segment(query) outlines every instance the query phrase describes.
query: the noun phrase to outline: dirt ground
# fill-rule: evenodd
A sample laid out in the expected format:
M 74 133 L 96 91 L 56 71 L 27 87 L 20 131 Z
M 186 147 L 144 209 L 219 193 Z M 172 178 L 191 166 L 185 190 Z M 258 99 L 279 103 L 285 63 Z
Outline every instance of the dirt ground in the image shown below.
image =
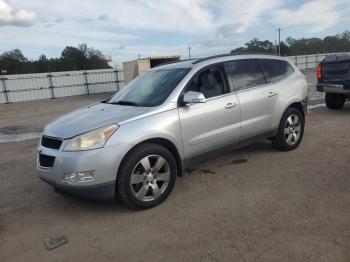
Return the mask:
M 307 116 L 304 139 L 299 148 L 290 152 L 280 152 L 273 149 L 267 140 L 196 165 L 188 169 L 184 177 L 178 178 L 174 190 L 167 200 L 158 207 L 144 211 L 133 211 L 118 203 L 97 203 L 81 200 L 57 193 L 48 185 L 38 178 L 35 166 L 37 139 L 14 143 L 0 143 L 0 261 L 187 261 L 350 261 L 350 103 L 342 111 L 332 111 L 322 107 L 313 108 Z M 0 129 L 7 130 L 17 126 L 17 132 L 39 130 L 49 121 L 66 111 L 101 100 L 109 94 L 103 94 L 96 96 L 89 96 L 0 105 Z M 70 242 L 50 251 L 46 250 L 43 240 L 56 233 L 64 234 Z M 312 104 L 324 103 L 321 97 L 311 89 Z
M 98 94 L 78 96 L 66 97 L 54 99 L 49 99 L 7 104 L 0 104 L 0 134 L 35 132 L 41 132 L 46 124 L 65 113 L 87 105 L 93 104 L 111 97 L 111 93 L 101 93 L 103 94 Z

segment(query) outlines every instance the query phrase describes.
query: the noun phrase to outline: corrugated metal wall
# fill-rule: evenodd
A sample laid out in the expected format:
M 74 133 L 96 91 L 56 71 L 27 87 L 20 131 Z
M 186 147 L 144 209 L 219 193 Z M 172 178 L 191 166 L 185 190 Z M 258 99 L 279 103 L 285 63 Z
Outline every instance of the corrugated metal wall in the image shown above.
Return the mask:
M 0 103 L 15 102 L 42 99 L 53 98 L 67 96 L 79 95 L 95 93 L 110 92 L 115 92 L 124 86 L 124 75 L 122 71 L 118 71 L 111 69 L 107 69 L 103 70 L 72 71 L 62 72 L 16 75 L 0 76 Z
M 332 54 L 330 53 L 326 54 L 315 54 L 299 56 L 289 56 L 288 58 L 300 69 L 305 69 L 318 67 L 316 66 L 327 56 Z M 350 56 L 350 53 L 342 53 L 345 54 L 349 54 Z

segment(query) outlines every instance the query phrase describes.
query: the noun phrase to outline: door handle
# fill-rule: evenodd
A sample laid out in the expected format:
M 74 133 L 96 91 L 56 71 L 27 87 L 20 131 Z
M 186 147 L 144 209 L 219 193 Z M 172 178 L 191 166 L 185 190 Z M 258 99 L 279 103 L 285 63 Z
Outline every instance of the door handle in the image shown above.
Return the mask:
M 269 92 L 268 95 L 268 97 L 272 97 L 277 95 L 277 92 Z
M 237 103 L 228 103 L 225 107 L 225 109 L 228 109 L 233 108 L 237 106 Z

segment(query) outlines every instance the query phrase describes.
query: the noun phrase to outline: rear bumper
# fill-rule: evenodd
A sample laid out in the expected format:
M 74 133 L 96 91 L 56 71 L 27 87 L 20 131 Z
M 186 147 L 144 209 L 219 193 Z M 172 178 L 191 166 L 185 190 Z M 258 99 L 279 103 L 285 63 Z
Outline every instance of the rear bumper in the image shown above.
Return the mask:
M 48 179 L 43 176 L 39 176 L 42 180 L 51 185 L 56 189 L 61 192 L 74 196 L 81 198 L 87 199 L 102 200 L 113 199 L 115 195 L 115 183 L 114 181 L 107 183 L 96 185 L 82 187 L 78 186 L 68 186 L 56 183 L 51 180 Z
M 307 113 L 308 101 L 308 97 L 306 98 L 305 99 L 301 101 L 302 109 L 304 113 Z
M 317 84 L 316 88 L 318 92 L 334 93 L 345 94 L 349 94 L 350 96 L 350 84 Z

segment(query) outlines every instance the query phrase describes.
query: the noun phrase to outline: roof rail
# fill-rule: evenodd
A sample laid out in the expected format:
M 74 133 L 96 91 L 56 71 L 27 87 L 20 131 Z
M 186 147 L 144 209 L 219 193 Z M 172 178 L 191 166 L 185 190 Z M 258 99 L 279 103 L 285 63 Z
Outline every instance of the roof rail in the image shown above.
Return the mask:
M 195 58 L 193 59 L 187 59 L 174 61 L 170 61 L 168 62 L 162 63 L 154 67 L 153 68 L 165 65 L 177 63 L 181 62 L 192 61 L 197 59 Z
M 279 56 L 279 55 L 271 53 L 256 53 L 252 52 L 250 53 L 238 53 L 230 54 L 232 53 L 227 54 L 223 54 L 211 56 L 202 58 L 196 60 L 191 64 L 196 64 L 201 62 L 213 59 L 218 58 L 230 56 L 243 55 L 267 55 L 271 56 L 271 55 L 275 56 Z

